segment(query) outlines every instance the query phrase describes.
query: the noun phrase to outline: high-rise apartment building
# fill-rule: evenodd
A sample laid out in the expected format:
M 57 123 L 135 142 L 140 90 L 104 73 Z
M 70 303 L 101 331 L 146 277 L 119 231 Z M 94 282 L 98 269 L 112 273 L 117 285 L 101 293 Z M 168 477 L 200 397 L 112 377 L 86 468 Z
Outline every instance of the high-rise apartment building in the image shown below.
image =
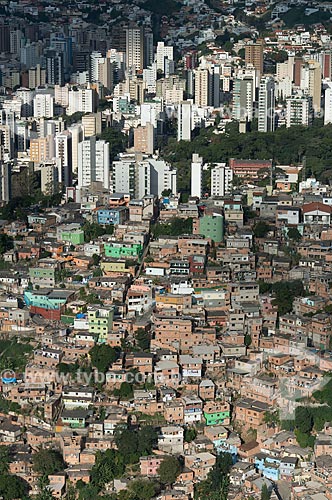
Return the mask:
M 321 68 L 320 64 L 316 61 L 312 60 L 303 64 L 301 70 L 301 88 L 304 93 L 312 97 L 313 104 L 313 108 L 315 112 L 320 112 L 321 108 L 321 91 L 322 87 Z
M 110 158 L 109 143 L 103 140 L 97 140 L 95 136 L 94 136 L 79 143 L 78 148 L 78 187 L 89 187 L 92 182 L 101 182 L 105 189 L 109 189 L 110 171 Z
M 191 169 L 191 196 L 201 198 L 202 194 L 202 184 L 203 164 L 203 160 L 198 154 L 194 153 L 192 156 Z
M 10 29 L 9 25 L 5 24 L 0 24 L 0 52 L 9 52 L 10 50 Z
M 75 112 L 92 113 L 96 111 L 98 103 L 98 96 L 95 89 L 93 89 L 88 83 L 88 87 L 80 87 L 70 88 L 68 95 L 68 105 L 67 114 L 70 115 L 74 114 Z
M 232 113 L 233 119 L 240 121 L 242 119 L 246 118 L 250 122 L 253 118 L 253 107 L 255 90 L 253 78 L 249 76 L 245 76 L 242 78 L 237 78 L 234 80 L 233 97 L 233 106 Z
M 40 163 L 51 159 L 55 157 L 54 136 L 48 134 L 48 136 L 30 140 L 30 161 L 37 163 Z
M 38 64 L 36 67 L 29 69 L 28 74 L 28 85 L 30 89 L 34 89 L 45 85 L 46 83 L 46 70 L 43 68 Z
M 113 86 L 113 65 L 109 57 L 103 57 L 100 52 L 92 52 L 90 59 L 90 82 L 100 82 L 107 90 L 112 90 Z
M 156 54 L 156 59 L 157 69 L 161 70 L 164 74 L 165 72 L 165 60 L 168 59 L 169 61 L 173 61 L 173 46 L 169 46 L 165 45 L 165 43 L 161 41 L 159 41 L 157 45 Z
M 263 43 L 250 43 L 245 46 L 245 63 L 247 64 L 251 64 L 256 69 L 259 71 L 260 75 L 262 75 L 264 70 L 263 65 L 264 60 Z
M 143 70 L 144 62 L 144 32 L 142 27 L 135 26 L 133 27 L 128 27 L 126 30 L 126 66 L 127 70 L 134 67 L 136 71 Z
M 192 101 L 184 101 L 178 105 L 178 129 L 177 140 L 179 141 L 183 140 L 184 141 L 191 141 L 192 123 Z
M 320 62 L 322 70 L 322 77 L 328 79 L 332 80 L 332 50 L 330 49 L 328 50 L 322 51 L 320 54 Z
M 55 51 L 50 50 L 46 55 L 46 83 L 54 85 L 64 85 L 64 71 L 63 54 Z
M 202 106 L 209 106 L 210 102 L 210 74 L 208 69 L 199 68 L 195 70 L 195 104 Z
M 153 40 L 153 35 L 152 31 L 150 31 L 144 30 L 144 54 L 143 58 L 144 68 L 150 67 L 153 62 L 154 55 Z
M 16 92 L 17 97 L 21 99 L 22 103 L 21 108 L 21 117 L 29 117 L 33 116 L 33 91 L 27 88 L 18 88 Z
M 321 103 L 322 85 L 321 66 L 319 62 L 315 61 L 308 61 L 309 71 L 309 94 L 312 98 L 314 112 L 321 112 Z
M 33 110 L 35 118 L 52 118 L 54 115 L 54 96 L 49 93 L 39 93 L 34 96 L 33 102 Z
M 72 171 L 77 174 L 78 168 L 78 150 L 79 144 L 83 139 L 83 128 L 81 124 L 73 124 L 68 130 L 70 131 L 72 140 Z
M 325 90 L 324 99 L 324 125 L 326 125 L 330 123 L 332 123 L 332 82 L 330 82 Z
M 304 126 L 308 126 L 312 124 L 313 112 L 312 97 L 304 95 L 299 95 L 286 99 L 286 127 L 288 128 L 292 126 L 300 125 Z
M 177 194 L 177 171 L 163 160 L 157 160 L 152 158 L 144 159 L 140 159 L 134 155 L 127 155 L 122 157 L 118 160 L 113 162 L 112 169 L 112 192 L 127 193 L 131 195 L 131 198 L 142 198 L 146 195 L 153 195 L 160 196 L 164 190 L 170 190 L 172 194 Z
M 59 172 L 59 182 L 65 186 L 70 186 L 72 181 L 72 139 L 71 134 L 69 130 L 64 131 L 59 133 L 55 136 L 55 150 L 56 158 L 60 159 Z
M 261 79 L 260 84 L 259 90 L 258 113 L 258 132 L 273 132 L 275 129 L 275 83 L 274 78 L 270 76 L 266 76 Z
M 211 196 L 224 196 L 230 193 L 231 189 L 231 186 L 233 178 L 233 172 L 231 168 L 224 163 L 217 163 L 212 167 L 211 172 Z
M 149 155 L 153 155 L 154 151 L 155 135 L 155 129 L 151 123 L 146 123 L 146 126 L 139 126 L 134 129 L 134 148 L 135 152 L 139 152 L 144 153 Z

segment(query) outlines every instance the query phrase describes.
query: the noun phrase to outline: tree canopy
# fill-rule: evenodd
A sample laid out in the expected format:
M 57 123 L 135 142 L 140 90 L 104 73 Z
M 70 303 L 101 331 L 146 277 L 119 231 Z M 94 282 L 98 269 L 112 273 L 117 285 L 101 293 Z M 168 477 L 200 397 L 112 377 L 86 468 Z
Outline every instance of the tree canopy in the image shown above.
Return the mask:
M 90 357 L 92 366 L 98 369 L 99 372 L 105 373 L 108 369 L 116 360 L 118 356 L 116 350 L 110 346 L 106 344 L 99 345 L 95 345 L 89 352 Z
M 27 494 L 30 488 L 28 483 L 21 478 L 15 475 L 3 474 L 0 477 L 0 496 L 4 499 L 8 500 L 12 500 L 23 499 Z
M 183 234 L 192 234 L 193 226 L 193 222 L 192 218 L 184 219 L 174 218 L 164 223 L 158 223 L 152 226 L 151 230 L 154 237 L 157 238 L 162 235 L 169 236 L 179 236 Z
M 209 473 L 207 479 L 197 484 L 196 488 L 195 497 L 199 500 L 227 500 L 229 485 L 229 473 L 233 463 L 231 455 L 228 453 L 222 453 L 217 456 L 216 463 Z
M 172 485 L 175 481 L 181 470 L 181 467 L 179 461 L 176 457 L 172 456 L 167 456 L 161 463 L 158 471 L 160 478 L 161 483 L 165 485 Z
M 151 426 L 144 426 L 143 428 L 138 430 L 130 428 L 123 428 L 119 427 L 116 431 L 115 436 L 115 441 L 117 445 L 119 453 L 123 456 L 126 464 L 138 462 L 140 456 L 146 456 L 150 455 L 157 442 L 157 431 Z
M 33 467 L 35 471 L 43 475 L 47 475 L 55 473 L 64 470 L 64 462 L 62 456 L 58 451 L 54 450 L 45 449 L 41 449 L 33 455 Z
M 312 127 L 302 127 L 278 128 L 275 132 L 263 133 L 252 131 L 241 135 L 238 130 L 238 124 L 234 122 L 228 125 L 225 134 L 213 134 L 213 128 L 201 129 L 196 137 L 190 142 L 184 141 L 177 141 L 171 137 L 163 150 L 163 156 L 167 161 L 171 161 L 178 170 L 178 186 L 180 190 L 187 191 L 190 184 L 190 162 L 193 153 L 197 153 L 204 158 L 204 162 L 211 163 L 226 161 L 230 158 L 246 159 L 247 158 L 261 160 L 273 159 L 278 164 L 298 164 L 306 155 L 306 166 L 308 175 L 314 174 L 323 180 L 331 176 L 331 169 L 327 168 L 332 164 L 332 125 L 323 126 L 319 121 Z

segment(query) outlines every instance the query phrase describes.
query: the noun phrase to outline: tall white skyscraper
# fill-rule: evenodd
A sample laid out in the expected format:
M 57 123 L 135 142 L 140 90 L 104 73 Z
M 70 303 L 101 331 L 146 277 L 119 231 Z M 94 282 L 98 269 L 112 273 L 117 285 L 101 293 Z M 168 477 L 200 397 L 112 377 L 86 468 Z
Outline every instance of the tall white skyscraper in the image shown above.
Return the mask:
M 21 99 L 22 100 L 21 113 L 21 117 L 29 117 L 33 116 L 33 98 L 34 94 L 32 90 L 25 88 L 18 88 L 16 92 L 17 97 Z
M 79 144 L 83 139 L 83 128 L 81 124 L 73 124 L 68 130 L 70 131 L 72 139 L 72 171 L 76 173 L 78 170 L 78 148 Z
M 95 51 L 91 53 L 90 58 L 90 79 L 93 83 L 93 81 L 98 81 L 98 67 L 100 63 L 101 60 L 103 60 L 103 56 L 102 56 L 101 52 Z
M 332 82 L 328 82 L 328 86 L 325 90 L 324 109 L 324 125 L 326 125 L 330 123 L 332 123 Z
M 131 197 L 135 197 L 136 185 L 136 169 L 137 169 L 134 155 L 132 156 L 123 157 L 119 160 L 114 161 L 112 165 L 112 193 L 129 193 Z
M 169 61 L 173 61 L 173 46 L 166 46 L 163 41 L 159 41 L 157 45 L 156 55 L 156 59 L 157 69 L 161 70 L 164 74 L 165 72 L 165 60 L 168 59 Z
M 266 76 L 261 79 L 259 89 L 258 116 L 258 132 L 273 132 L 275 129 L 275 83 L 274 78 L 270 76 Z
M 96 136 L 94 136 L 79 143 L 78 148 L 78 187 L 88 187 L 93 182 L 97 181 L 102 183 L 105 189 L 109 189 L 110 167 L 110 158 L 109 143 L 103 140 L 96 140 Z
M 90 82 L 98 82 L 102 84 L 106 89 L 112 90 L 113 86 L 113 66 L 110 60 L 110 58 L 106 57 L 102 57 L 101 52 L 93 52 L 90 57 Z
M 217 163 L 212 167 L 211 172 L 211 196 L 224 196 L 229 193 L 231 189 L 231 185 L 233 178 L 233 172 L 231 168 L 224 163 Z
M 97 102 L 98 100 L 96 91 L 88 85 L 87 87 L 71 88 L 68 94 L 68 105 L 67 114 L 70 115 L 74 114 L 75 112 L 92 113 L 96 112 Z
M 54 115 L 54 98 L 51 94 L 47 93 L 39 93 L 35 95 L 33 102 L 34 118 L 52 118 Z
M 178 129 L 177 140 L 180 141 L 182 140 L 187 141 L 191 141 L 192 123 L 192 101 L 184 101 L 178 105 Z
M 144 36 L 143 27 L 130 27 L 126 29 L 126 66 L 127 70 L 133 67 L 138 71 L 143 69 L 144 61 Z
M 202 194 L 202 183 L 203 163 L 203 159 L 198 154 L 194 153 L 192 157 L 191 168 L 191 196 L 201 198 Z

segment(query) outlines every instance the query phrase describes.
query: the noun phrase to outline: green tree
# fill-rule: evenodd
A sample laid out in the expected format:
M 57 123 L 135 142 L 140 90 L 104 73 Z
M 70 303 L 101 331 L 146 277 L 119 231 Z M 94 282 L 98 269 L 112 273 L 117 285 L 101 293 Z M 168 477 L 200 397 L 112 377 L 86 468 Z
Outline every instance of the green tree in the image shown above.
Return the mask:
M 55 473 L 64 470 L 64 462 L 61 454 L 55 450 L 41 449 L 35 453 L 32 457 L 33 461 L 33 467 L 35 471 L 43 475 L 47 475 Z
M 300 232 L 299 232 L 297 228 L 293 227 L 291 227 L 288 229 L 287 236 L 292 240 L 297 241 L 301 240 L 302 237 Z
M 78 485 L 79 481 L 76 486 L 77 486 L 78 492 L 79 490 L 78 500 L 90 500 L 93 498 L 97 498 L 99 493 L 100 489 L 99 487 L 93 484 L 86 484 L 82 482 L 83 484 L 78 487 Z
M 9 250 L 13 248 L 13 238 L 3 233 L 1 233 L 0 236 L 0 253 L 2 254 Z
M 192 234 L 193 226 L 193 222 L 192 218 L 184 219 L 174 218 L 169 221 L 165 223 L 158 223 L 152 226 L 151 230 L 155 239 L 162 235 L 175 236 L 179 236 L 183 234 Z
M 95 345 L 89 352 L 90 357 L 92 366 L 98 369 L 99 372 L 105 373 L 112 364 L 116 361 L 117 357 L 117 351 L 109 345 L 105 344 Z
M 119 453 L 124 457 L 126 464 L 134 463 L 139 460 L 139 454 L 137 453 L 138 445 L 138 433 L 134 432 L 130 429 L 118 427 L 115 433 L 115 441 L 118 448 Z
M 258 221 L 255 225 L 253 229 L 254 236 L 258 238 L 263 238 L 266 236 L 270 229 L 270 226 L 264 221 Z
M 140 455 L 150 455 L 153 448 L 157 445 L 158 437 L 156 429 L 152 426 L 145 426 L 140 429 L 138 433 L 138 437 L 137 450 Z
M 185 442 L 189 443 L 193 441 L 196 437 L 197 435 L 197 431 L 192 427 L 186 427 L 184 431 L 184 438 Z
M 8 500 L 12 500 L 23 499 L 27 495 L 30 488 L 27 482 L 21 478 L 15 475 L 10 475 L 4 474 L 6 475 L 0 475 L 0 495 L 3 499 Z
M 296 428 L 302 432 L 307 434 L 310 433 L 313 427 L 313 418 L 310 409 L 304 406 L 300 406 L 296 408 Z
M 292 311 L 294 298 L 305 295 L 305 291 L 302 280 L 296 280 L 294 281 L 288 281 L 290 282 L 283 281 L 277 282 L 272 285 L 272 289 L 275 299 L 271 302 L 278 307 L 279 314 L 283 314 L 288 313 Z
M 119 477 L 124 473 L 125 469 L 124 461 L 122 455 L 113 449 L 110 449 L 103 452 L 98 451 L 96 454 L 96 460 L 91 472 L 91 479 L 92 483 L 102 489 L 106 484 L 110 482 L 115 478 Z
M 160 478 L 161 483 L 164 485 L 172 485 L 175 481 L 181 470 L 180 464 L 177 458 L 173 456 L 167 456 L 161 463 L 159 467 L 158 471 Z
M 126 382 L 122 382 L 119 391 L 119 397 L 122 399 L 129 399 L 133 397 L 133 386 L 127 382 L 125 381 Z
M 150 346 L 150 333 L 146 331 L 142 328 L 139 328 L 136 332 L 135 337 L 136 343 L 140 349 L 144 351 L 149 350 Z
M 138 479 L 129 483 L 129 490 L 133 493 L 134 497 L 135 500 L 149 500 L 154 497 L 154 496 L 156 492 L 156 488 L 154 483 L 146 479 Z
M 107 127 L 102 132 L 99 137 L 104 140 L 110 144 L 111 160 L 112 162 L 117 155 L 125 150 L 128 145 L 128 140 L 125 134 L 124 134 L 119 130 L 113 127 Z
M 228 496 L 229 482 L 229 473 L 232 466 L 232 458 L 230 454 L 226 453 L 222 453 L 217 456 L 216 463 L 209 473 L 207 479 L 197 484 L 195 491 L 195 498 L 201 500 L 227 500 Z
M 52 494 L 50 489 L 46 487 L 43 489 L 34 497 L 37 500 L 53 500 L 54 498 Z
M 264 483 L 261 490 L 261 500 L 270 500 L 271 495 L 266 484 Z
M 245 337 L 244 342 L 246 347 L 249 347 L 252 343 L 252 339 L 250 334 L 246 334 Z
M 105 235 L 106 231 L 103 227 L 96 223 L 85 222 L 83 226 L 85 242 L 89 242 L 96 239 L 100 236 Z
M 101 258 L 98 254 L 93 254 L 92 257 L 93 261 L 93 265 L 96 266 L 98 266 L 100 262 Z
M 2 445 L 1 447 L 0 445 L 0 474 L 1 476 L 7 474 L 9 470 L 9 450 L 7 446 Z

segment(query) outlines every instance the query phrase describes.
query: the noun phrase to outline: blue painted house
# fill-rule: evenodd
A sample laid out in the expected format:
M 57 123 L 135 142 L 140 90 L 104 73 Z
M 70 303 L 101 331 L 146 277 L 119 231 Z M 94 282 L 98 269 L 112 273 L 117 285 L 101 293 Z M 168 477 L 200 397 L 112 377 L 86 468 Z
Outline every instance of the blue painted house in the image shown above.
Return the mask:
M 113 208 L 105 207 L 101 207 L 96 210 L 97 214 L 97 220 L 98 224 L 103 225 L 115 225 L 124 223 L 128 218 L 128 209 L 125 207 L 119 207 Z
M 264 477 L 273 481 L 278 481 L 280 478 L 280 471 L 281 459 L 267 455 L 263 453 L 258 453 L 255 458 L 255 465 L 256 469 L 261 472 Z

